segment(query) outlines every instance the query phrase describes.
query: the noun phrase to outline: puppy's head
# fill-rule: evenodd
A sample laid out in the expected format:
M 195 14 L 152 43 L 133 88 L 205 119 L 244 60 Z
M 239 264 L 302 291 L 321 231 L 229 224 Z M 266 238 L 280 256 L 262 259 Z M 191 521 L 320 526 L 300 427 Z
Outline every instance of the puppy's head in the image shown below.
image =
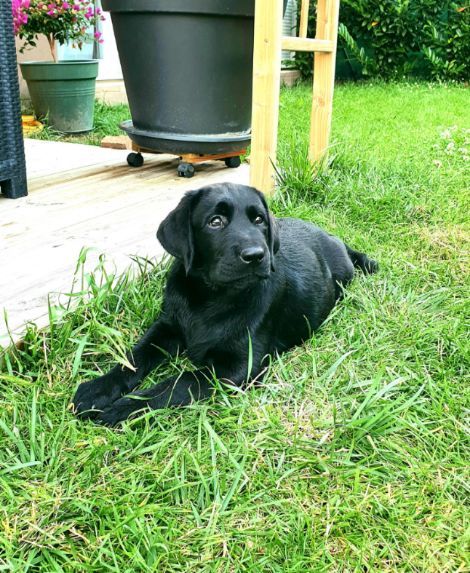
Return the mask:
M 247 283 L 266 278 L 274 268 L 274 257 L 279 248 L 279 240 L 276 221 L 269 212 L 264 196 L 253 187 L 225 183 L 209 186 L 187 193 L 178 205 L 159 226 L 157 236 L 163 247 L 171 254 L 183 262 L 187 274 L 197 274 L 203 277 L 205 281 L 216 286 Z

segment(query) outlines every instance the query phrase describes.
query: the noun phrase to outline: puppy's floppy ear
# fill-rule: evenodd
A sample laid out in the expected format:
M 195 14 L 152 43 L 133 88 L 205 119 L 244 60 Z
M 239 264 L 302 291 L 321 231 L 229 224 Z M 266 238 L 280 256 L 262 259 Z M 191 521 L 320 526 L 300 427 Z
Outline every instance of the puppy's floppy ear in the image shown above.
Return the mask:
M 183 261 L 186 273 L 187 275 L 191 268 L 194 257 L 194 237 L 191 219 L 191 213 L 200 192 L 198 190 L 187 192 L 178 205 L 161 223 L 157 231 L 157 238 L 166 251 L 175 257 Z
M 274 260 L 274 256 L 278 251 L 280 246 L 279 231 L 277 222 L 274 216 L 268 211 L 268 223 L 269 241 L 269 245 L 271 261 L 271 270 L 275 272 Z
M 278 226 L 277 222 L 274 216 L 270 212 L 266 200 L 264 196 L 260 191 L 256 190 L 262 201 L 267 214 L 268 232 L 268 245 L 270 253 L 271 269 L 273 271 L 275 271 L 274 259 L 274 255 L 278 252 L 280 245 L 279 233 Z

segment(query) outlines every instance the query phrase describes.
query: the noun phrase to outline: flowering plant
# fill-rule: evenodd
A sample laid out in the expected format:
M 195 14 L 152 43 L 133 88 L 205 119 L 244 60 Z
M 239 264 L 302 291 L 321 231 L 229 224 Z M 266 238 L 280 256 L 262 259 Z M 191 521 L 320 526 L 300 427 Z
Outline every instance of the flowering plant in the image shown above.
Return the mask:
M 55 41 L 61 45 L 69 41 L 81 48 L 85 40 L 92 39 L 100 43 L 102 42 L 101 33 L 95 29 L 94 34 L 89 32 L 90 28 L 96 25 L 100 20 L 104 20 L 101 9 L 95 8 L 93 0 L 12 0 L 12 8 L 15 34 L 25 42 L 21 50 L 22 51 L 28 46 L 35 47 L 38 36 L 43 35 L 47 38 L 54 61 L 56 62 Z

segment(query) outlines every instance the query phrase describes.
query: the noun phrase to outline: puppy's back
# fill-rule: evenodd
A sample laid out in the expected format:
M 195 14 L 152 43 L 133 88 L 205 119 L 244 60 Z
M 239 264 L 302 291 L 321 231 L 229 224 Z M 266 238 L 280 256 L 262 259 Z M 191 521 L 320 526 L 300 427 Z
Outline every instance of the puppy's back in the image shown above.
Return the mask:
M 337 282 L 345 285 L 353 278 L 354 268 L 344 243 L 338 238 L 329 234 L 312 223 L 298 219 L 290 218 L 281 218 L 277 220 L 279 226 L 280 240 L 280 254 L 286 261 L 287 266 L 293 267 L 293 271 L 312 265 L 315 279 L 330 280 L 337 294 Z

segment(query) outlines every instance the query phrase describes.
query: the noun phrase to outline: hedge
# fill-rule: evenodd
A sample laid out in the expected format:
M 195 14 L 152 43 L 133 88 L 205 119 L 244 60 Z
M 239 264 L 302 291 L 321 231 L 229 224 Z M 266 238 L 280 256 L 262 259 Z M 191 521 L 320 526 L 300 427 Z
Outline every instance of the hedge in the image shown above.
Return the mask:
M 337 78 L 375 77 L 388 79 L 412 76 L 436 80 L 470 80 L 470 5 L 463 0 L 456 2 L 449 0 L 341 0 L 337 63 Z M 312 54 L 296 53 L 296 63 L 304 78 L 312 74 Z M 309 37 L 315 37 L 315 15 L 316 1 L 311 1 L 309 18 Z

